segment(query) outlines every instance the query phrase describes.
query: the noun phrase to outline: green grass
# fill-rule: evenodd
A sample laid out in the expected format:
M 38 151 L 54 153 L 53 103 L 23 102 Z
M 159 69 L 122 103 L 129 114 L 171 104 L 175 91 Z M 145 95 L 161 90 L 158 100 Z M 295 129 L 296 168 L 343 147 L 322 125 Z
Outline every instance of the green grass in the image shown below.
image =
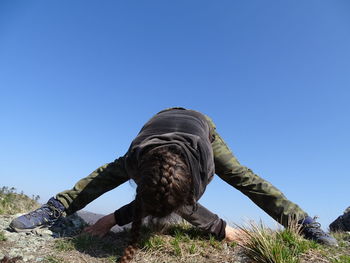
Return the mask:
M 151 237 L 143 242 L 142 247 L 146 250 L 154 250 L 161 249 L 165 244 L 165 240 L 159 235 L 155 235 Z
M 333 237 L 334 237 L 338 240 L 350 240 L 350 235 L 346 232 L 333 232 L 331 233 Z
M 299 230 L 293 226 L 282 231 L 273 231 L 261 225 L 251 225 L 249 229 L 243 227 L 242 229 L 248 238 L 247 242 L 243 246 L 246 250 L 247 255 L 254 261 L 262 263 L 299 263 L 302 255 L 309 250 L 318 248 L 320 246 L 314 242 L 303 239 L 299 234 Z
M 107 240 L 103 239 L 87 234 L 81 234 L 71 238 L 63 238 L 55 240 L 54 247 L 57 251 L 63 252 L 67 252 L 77 250 L 81 252 L 92 252 L 98 254 L 98 253 L 103 254 L 107 254 L 114 257 L 116 253 L 116 249 L 115 245 Z
M 40 197 L 38 196 L 32 196 L 31 198 L 26 195 L 22 192 L 23 193 L 16 193 L 16 189 L 12 187 L 13 188 L 5 187 L 5 186 L 0 188 L 0 215 L 3 214 L 7 214 L 11 215 L 13 214 L 26 212 L 35 209 L 39 207 L 38 201 Z
M 0 231 L 0 241 L 6 241 L 6 238 L 3 231 Z
M 42 262 L 45 263 L 65 263 L 63 262 L 65 261 L 60 258 L 56 257 L 52 255 L 48 255 L 50 256 L 46 256 Z
M 182 249 L 180 245 L 180 240 L 175 238 L 169 243 L 172 245 L 173 252 L 175 256 L 180 257 L 183 255 Z
M 149 262 L 202 263 L 211 262 L 220 263 L 234 261 L 234 254 L 238 251 L 240 255 L 245 254 L 254 262 L 263 263 L 317 263 L 321 262 L 336 263 L 350 263 L 350 235 L 346 233 L 332 233 L 339 242 L 339 247 L 326 247 L 304 239 L 299 235 L 297 227 L 292 225 L 287 229 L 278 231 L 272 230 L 260 225 L 252 225 L 248 228 L 240 228 L 247 235 L 247 242 L 243 244 L 234 242 L 225 244 L 225 242 L 219 241 L 213 236 L 209 235 L 198 229 L 187 224 L 180 224 L 169 227 L 162 234 L 152 229 L 143 226 L 139 245 L 140 249 L 136 254 L 135 262 Z M 89 256 L 98 262 L 117 262 L 121 257 L 130 237 L 130 233 L 126 231 L 116 234 L 111 234 L 102 239 L 85 234 L 81 234 L 68 238 L 59 238 L 54 241 L 53 249 L 44 258 L 42 262 L 47 263 L 59 263 L 74 262 L 75 257 L 80 263 L 81 255 Z M 37 202 L 38 196 L 30 198 L 22 193 L 18 194 L 15 188 L 1 187 L 0 192 L 0 214 L 14 214 L 34 209 L 39 206 Z M 6 238 L 3 231 L 0 231 L 0 239 L 1 245 L 7 245 Z
M 338 240 L 338 247 L 335 247 L 325 248 L 320 252 L 324 257 L 329 259 L 331 263 L 350 263 L 350 234 L 347 232 L 334 232 L 330 233 Z
M 99 245 L 97 244 L 103 243 L 103 240 L 100 239 L 91 235 L 86 234 L 82 234 L 73 238 L 71 241 L 74 246 L 77 250 L 81 250 L 84 251 L 89 249 L 94 246 Z
M 350 256 L 346 255 L 340 255 L 339 257 L 332 260 L 332 263 L 350 263 Z
M 54 248 L 59 251 L 70 251 L 75 249 L 74 245 L 71 241 L 71 240 L 62 239 L 59 239 L 55 240 Z
M 209 236 L 209 243 L 212 247 L 217 249 L 220 250 L 224 247 L 222 247 L 222 242 L 218 241 L 214 236 L 210 235 Z
M 189 224 L 177 224 L 168 228 L 165 234 L 176 237 L 185 236 L 183 239 L 189 240 L 187 239 L 195 240 L 199 240 L 208 239 L 210 236 L 197 228 L 192 226 Z
M 188 252 L 191 254 L 195 254 L 198 250 L 198 249 L 195 243 L 191 243 L 193 244 L 188 248 Z
M 187 225 L 177 225 L 170 228 L 164 233 L 157 233 L 145 227 L 142 229 L 138 253 L 137 251 L 135 262 L 139 260 L 147 262 L 165 262 L 188 263 L 197 262 L 201 263 L 206 262 L 230 262 L 233 253 L 238 250 L 248 256 L 253 262 L 262 263 L 297 263 L 306 262 L 317 263 L 321 262 L 338 263 L 350 263 L 349 243 L 346 241 L 349 236 L 348 234 L 340 234 L 336 237 L 345 244 L 341 251 L 337 248 L 326 247 L 305 239 L 300 236 L 296 227 L 291 227 L 284 230 L 275 231 L 267 228 L 261 225 L 253 225 L 249 228 L 241 228 L 247 236 L 247 243 L 243 244 L 234 242 L 225 244 L 225 242 L 219 241 L 213 236 L 207 235 L 195 228 Z M 79 235 L 72 238 L 61 238 L 55 241 L 55 249 L 61 253 L 67 254 L 79 252 L 85 254 L 101 259 L 101 262 L 117 262 L 120 258 L 127 244 L 130 233 L 126 231 L 102 239 L 85 234 Z M 55 263 L 57 259 L 53 258 L 51 262 Z
M 147 253 L 153 253 L 160 254 L 158 253 L 168 254 L 170 258 L 175 256 L 180 263 L 188 257 L 199 255 L 204 256 L 211 252 L 215 253 L 220 252 L 223 248 L 223 243 L 217 240 L 214 236 L 206 234 L 194 227 L 187 224 L 173 225 L 165 231 L 165 233 L 152 234 L 151 230 L 144 229 L 143 232 L 145 235 L 140 243 L 141 250 Z M 230 243 L 229 246 L 231 248 L 235 247 L 237 243 Z

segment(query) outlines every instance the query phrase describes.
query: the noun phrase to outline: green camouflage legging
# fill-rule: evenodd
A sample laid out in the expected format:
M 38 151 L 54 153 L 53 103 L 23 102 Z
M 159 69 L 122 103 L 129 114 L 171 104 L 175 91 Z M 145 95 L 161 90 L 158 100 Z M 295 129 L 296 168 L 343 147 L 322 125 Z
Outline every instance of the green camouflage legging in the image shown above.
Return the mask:
M 286 227 L 291 219 L 296 220 L 304 218 L 307 214 L 297 205 L 290 201 L 275 187 L 270 183 L 255 174 L 248 168 L 240 164 L 224 141 L 216 131 L 215 125 L 211 119 L 206 116 L 209 123 L 213 129 L 214 137 L 212 144 L 214 154 L 215 172 L 219 177 L 240 191 L 247 196 L 257 205 L 278 222 Z M 120 157 L 114 161 L 98 168 L 88 176 L 78 181 L 72 189 L 57 194 L 56 198 L 65 206 L 67 215 L 84 208 L 89 203 L 104 193 L 115 188 L 130 179 L 128 176 L 124 166 L 124 157 Z
M 222 138 L 218 135 L 214 122 L 207 116 L 206 116 L 214 131 L 215 139 L 212 144 L 214 154 L 215 172 L 220 178 L 240 191 L 252 200 L 257 205 L 278 222 L 287 227 L 289 220 L 299 220 L 305 218 L 307 215 L 300 207 L 286 198 L 283 193 L 267 181 L 253 173 L 251 169 L 241 165 Z

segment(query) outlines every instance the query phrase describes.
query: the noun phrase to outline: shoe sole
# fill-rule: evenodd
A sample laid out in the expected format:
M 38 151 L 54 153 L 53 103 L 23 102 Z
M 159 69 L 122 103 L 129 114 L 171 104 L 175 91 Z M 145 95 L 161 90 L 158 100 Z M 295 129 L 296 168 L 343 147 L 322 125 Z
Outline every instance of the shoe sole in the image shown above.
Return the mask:
M 33 231 L 34 230 L 42 229 L 43 228 L 47 228 L 51 226 L 39 226 L 34 228 L 28 229 L 22 229 L 11 226 L 9 226 L 9 228 L 16 232 L 21 233 L 29 233 Z

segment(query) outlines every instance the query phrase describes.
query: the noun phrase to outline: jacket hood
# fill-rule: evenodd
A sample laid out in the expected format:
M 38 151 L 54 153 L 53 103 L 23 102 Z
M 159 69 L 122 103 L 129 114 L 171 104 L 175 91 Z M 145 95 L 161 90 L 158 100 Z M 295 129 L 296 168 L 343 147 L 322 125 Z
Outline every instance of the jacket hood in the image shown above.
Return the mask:
M 203 193 L 208 183 L 208 175 L 203 168 L 200 163 L 201 159 L 201 149 L 198 148 L 198 140 L 200 139 L 198 136 L 186 134 L 186 135 L 179 133 L 167 133 L 169 134 L 156 135 L 146 138 L 148 139 L 143 141 L 139 144 L 134 146 L 131 152 L 134 152 L 135 161 L 139 164 L 144 154 L 150 151 L 160 147 L 173 147 L 179 150 L 185 158 L 185 160 L 189 168 L 192 177 L 193 183 L 193 193 L 196 200 L 198 200 Z
M 187 163 L 192 177 L 194 198 L 197 200 L 201 197 L 214 174 L 214 163 L 213 152 L 209 138 L 210 136 L 210 129 L 206 119 L 203 115 L 197 112 L 189 110 L 172 110 L 164 112 L 158 113 L 146 123 L 132 143 L 126 155 L 126 167 L 130 177 L 137 180 L 138 172 L 138 168 L 144 154 L 158 147 L 164 147 L 168 146 L 175 147 L 182 153 Z

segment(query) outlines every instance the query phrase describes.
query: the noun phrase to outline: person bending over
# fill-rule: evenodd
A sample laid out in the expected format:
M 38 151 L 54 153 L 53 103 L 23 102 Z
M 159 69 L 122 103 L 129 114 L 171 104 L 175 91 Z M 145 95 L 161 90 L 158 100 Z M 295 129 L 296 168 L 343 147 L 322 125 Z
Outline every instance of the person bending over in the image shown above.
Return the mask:
M 250 198 L 252 201 L 283 226 L 287 227 L 291 220 L 297 221 L 305 238 L 313 240 L 323 244 L 337 246 L 337 241 L 321 229 L 319 224 L 297 205 L 289 200 L 274 186 L 255 174 L 248 168 L 240 164 L 224 141 L 217 132 L 215 125 L 209 117 L 199 112 L 182 108 L 171 108 L 159 112 L 146 123 L 131 144 L 125 155 L 112 162 L 100 167 L 86 177 L 77 182 L 73 188 L 59 193 L 40 208 L 34 211 L 14 219 L 9 226 L 18 232 L 51 225 L 64 215 L 69 215 L 83 208 L 89 203 L 104 193 L 131 179 L 137 184 L 135 200 L 112 213 L 100 219 L 93 225 L 84 230 L 95 235 L 104 236 L 115 225 L 121 226 L 132 222 L 130 246 L 126 248 L 121 262 L 128 262 L 134 255 L 140 232 L 142 218 L 149 216 L 161 218 L 175 212 L 193 225 L 221 239 L 231 241 L 240 239 L 238 231 L 227 225 L 225 221 L 201 205 L 198 201 L 215 174 Z

